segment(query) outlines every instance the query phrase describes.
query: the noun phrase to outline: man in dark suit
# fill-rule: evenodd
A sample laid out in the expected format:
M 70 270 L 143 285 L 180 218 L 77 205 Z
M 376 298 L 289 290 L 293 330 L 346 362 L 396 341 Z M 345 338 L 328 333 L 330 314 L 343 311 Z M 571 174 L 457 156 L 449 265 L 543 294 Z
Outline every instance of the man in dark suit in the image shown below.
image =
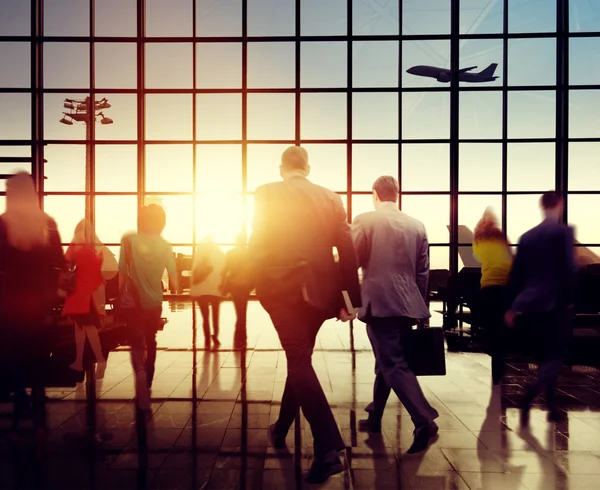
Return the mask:
M 549 412 L 548 417 L 550 421 L 560 420 L 561 415 L 556 406 L 555 399 L 556 381 L 565 358 L 572 331 L 572 307 L 576 269 L 574 255 L 574 235 L 572 229 L 562 224 L 563 210 L 563 202 L 561 196 L 555 193 L 545 193 L 540 200 L 545 218 L 543 222 L 526 233 L 521 237 L 509 280 L 509 289 L 514 296 L 514 300 L 505 318 L 509 328 L 513 326 L 518 315 L 532 338 L 532 343 L 538 357 L 539 367 L 537 380 L 526 389 L 521 415 L 522 425 L 528 425 L 530 407 L 535 397 L 545 388 Z
M 369 418 L 360 422 L 361 428 L 376 433 L 381 432 L 381 419 L 392 388 L 409 413 L 415 426 L 414 441 L 407 453 L 415 453 L 426 449 L 431 439 L 437 434 L 438 427 L 434 420 L 439 414 L 427 401 L 415 376 L 408 365 L 405 354 L 407 336 L 415 323 L 426 321 L 430 316 L 427 300 L 429 267 L 429 247 L 425 228 L 422 223 L 400 211 L 397 204 L 399 189 L 398 181 L 393 176 L 382 176 L 373 185 L 374 211 L 357 216 L 353 225 L 353 234 L 359 265 L 363 270 L 362 293 L 362 306 L 358 317 L 367 324 L 367 330 L 376 358 L 374 394 L 374 402 L 367 407 Z
M 275 447 L 285 447 L 285 438 L 300 407 L 313 432 L 315 459 L 307 478 L 310 483 L 319 483 L 344 469 L 338 455 L 345 445 L 327 400 L 312 365 L 312 355 L 318 330 L 326 319 L 338 317 L 346 321 L 354 317 L 346 310 L 342 291 L 346 290 L 353 305 L 360 306 L 360 288 L 358 280 L 356 259 L 350 229 L 340 196 L 307 180 L 310 169 L 307 152 L 301 147 L 289 147 L 283 154 L 280 171 L 283 181 L 258 187 L 255 196 L 255 215 L 252 235 L 249 242 L 249 257 L 255 268 L 256 292 L 261 303 L 272 319 L 287 358 L 288 373 L 278 421 L 271 427 L 271 439 Z M 334 259 L 334 247 L 338 250 L 339 262 Z

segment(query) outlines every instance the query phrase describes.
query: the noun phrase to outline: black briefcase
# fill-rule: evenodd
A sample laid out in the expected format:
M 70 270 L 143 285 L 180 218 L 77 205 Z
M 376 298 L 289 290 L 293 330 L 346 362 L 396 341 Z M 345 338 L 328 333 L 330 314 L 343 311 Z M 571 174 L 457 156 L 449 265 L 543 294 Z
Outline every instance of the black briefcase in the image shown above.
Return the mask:
M 405 349 L 407 360 L 412 370 L 416 376 L 446 376 L 445 347 L 443 328 L 439 327 L 426 327 L 411 330 L 408 336 L 408 344 Z

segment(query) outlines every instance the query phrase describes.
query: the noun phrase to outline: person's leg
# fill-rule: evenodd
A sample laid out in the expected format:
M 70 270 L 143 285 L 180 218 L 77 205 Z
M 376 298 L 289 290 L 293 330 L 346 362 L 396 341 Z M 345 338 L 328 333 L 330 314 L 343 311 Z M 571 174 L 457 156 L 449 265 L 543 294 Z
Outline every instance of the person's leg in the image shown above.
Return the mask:
M 97 327 L 93 325 L 86 325 L 84 328 L 88 341 L 89 339 L 90 346 L 94 354 L 96 361 L 98 365 L 96 371 L 96 379 L 103 379 L 106 367 L 106 360 L 102 351 L 102 348 Z
M 212 297 L 211 300 L 212 313 L 213 329 L 213 340 L 216 345 L 220 345 L 219 337 L 220 325 L 220 306 L 221 302 L 220 298 L 216 297 Z
M 246 343 L 246 339 L 245 332 L 242 325 L 244 312 L 244 299 L 242 295 L 238 292 L 234 291 L 232 294 L 232 300 L 236 316 L 236 319 L 234 335 L 234 348 L 244 347 Z
M 83 357 L 85 345 L 86 335 L 85 327 L 74 321 L 74 332 L 76 351 L 76 357 L 74 362 L 70 366 L 70 368 L 76 371 L 83 371 Z
M 131 361 L 134 372 L 135 380 L 136 401 L 139 409 L 146 411 L 150 410 L 150 397 L 148 385 L 145 361 L 145 342 L 144 325 L 140 317 L 142 313 L 133 313 L 127 323 L 130 331 L 131 347 Z
M 148 386 L 150 389 L 152 385 L 155 373 L 155 366 L 157 354 L 157 344 L 156 337 L 162 312 L 162 308 L 154 308 L 149 310 L 145 311 L 145 331 L 146 353 L 146 358 L 145 362 Z
M 211 336 L 210 329 L 210 314 L 209 303 L 207 297 L 203 296 L 197 299 L 198 305 L 201 313 L 202 319 L 202 325 L 205 342 L 205 348 L 209 349 L 211 344 L 210 340 Z

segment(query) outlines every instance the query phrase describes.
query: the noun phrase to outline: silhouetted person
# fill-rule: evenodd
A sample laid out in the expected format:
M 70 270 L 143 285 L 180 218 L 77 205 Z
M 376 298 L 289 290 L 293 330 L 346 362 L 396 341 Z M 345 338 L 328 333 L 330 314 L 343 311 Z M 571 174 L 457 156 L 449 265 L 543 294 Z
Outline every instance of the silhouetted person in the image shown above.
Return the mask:
M 562 223 L 563 209 L 563 200 L 557 193 L 546 193 L 540 198 L 544 216 L 543 222 L 524 234 L 520 240 L 510 277 L 509 286 L 514 299 L 505 317 L 508 326 L 513 326 L 518 315 L 532 337 L 539 364 L 537 380 L 526 388 L 521 417 L 522 425 L 528 425 L 531 404 L 537 395 L 545 389 L 550 421 L 556 421 L 561 417 L 556 405 L 556 381 L 566 356 L 572 333 L 572 308 L 576 270 L 574 256 L 574 237 L 573 230 Z
M 102 351 L 98 330 L 102 325 L 105 314 L 105 283 L 102 272 L 103 251 L 104 247 L 93 231 L 91 223 L 86 220 L 82 220 L 77 225 L 70 245 L 66 253 L 66 260 L 75 266 L 75 289 L 67 295 L 62 314 L 73 319 L 76 348 L 76 359 L 70 367 L 77 371 L 83 371 L 83 357 L 86 339 L 87 338 L 98 364 L 95 376 L 99 379 L 104 377 L 106 366 L 106 360 Z
M 391 388 L 408 411 L 415 426 L 414 441 L 407 453 L 415 453 L 426 449 L 430 441 L 437 433 L 438 427 L 434 421 L 439 414 L 427 401 L 417 380 L 406 359 L 407 337 L 414 324 L 430 317 L 427 301 L 429 264 L 428 241 L 424 224 L 398 210 L 399 183 L 393 176 L 382 176 L 373 183 L 373 198 L 375 211 L 356 216 L 353 226 L 353 234 L 359 265 L 363 270 L 362 291 L 362 306 L 358 317 L 367 324 L 367 331 L 376 359 L 373 401 L 367 408 L 369 419 L 360 421 L 361 429 L 376 433 L 381 431 L 381 420 Z
M 177 290 L 178 284 L 175 262 L 172 247 L 161 235 L 166 223 L 166 217 L 164 209 L 154 203 L 140 209 L 138 219 L 138 233 L 126 234 L 121 241 L 119 264 L 120 282 L 120 290 L 125 289 L 126 275 L 130 278 L 133 286 L 136 305 L 134 309 L 126 313 L 126 320 L 131 337 L 131 358 L 136 380 L 136 395 L 139 408 L 146 411 L 150 409 L 150 401 L 149 390 L 153 384 L 157 348 L 156 335 L 161 324 L 161 319 L 163 296 L 162 282 L 163 272 L 167 269 L 170 284 Z
M 15 395 L 14 410 L 10 431 L 12 440 L 18 439 L 18 425 L 27 407 L 26 386 L 32 386 L 32 403 L 33 419 L 39 451 L 43 449 L 46 437 L 46 427 L 44 375 L 50 351 L 51 331 L 46 320 L 57 303 L 58 275 L 65 265 L 60 238 L 55 221 L 41 211 L 38 198 L 31 175 L 20 173 L 8 179 L 6 189 L 6 212 L 0 216 L 0 358 L 2 365 L 0 376 L 4 378 Z
M 211 349 L 211 340 L 216 349 L 222 344 L 219 339 L 220 321 L 220 306 L 223 298 L 221 289 L 225 259 L 225 255 L 211 238 L 205 238 L 197 245 L 192 268 L 192 280 L 191 295 L 198 303 L 201 312 L 206 351 Z M 211 312 L 212 316 L 212 336 L 211 333 Z
M 492 377 L 494 385 L 500 383 L 504 374 L 505 326 L 504 317 L 509 305 L 509 300 L 506 286 L 508 282 L 513 258 L 507 241 L 499 226 L 496 218 L 491 209 L 487 208 L 476 226 L 474 232 L 473 252 L 481 264 L 481 285 L 476 304 L 477 325 L 483 328 L 489 342 L 489 351 L 491 358 Z
M 324 320 L 338 316 L 344 320 L 352 318 L 344 308 L 343 290 L 347 291 L 354 306 L 360 306 L 360 295 L 355 254 L 350 229 L 340 197 L 334 193 L 307 180 L 310 169 L 307 152 L 302 147 L 290 147 L 283 153 L 280 170 L 283 181 L 258 187 L 255 196 L 255 213 L 253 231 L 249 244 L 250 258 L 256 269 L 256 290 L 258 298 L 272 320 L 286 354 L 288 374 L 278 420 L 271 428 L 271 441 L 275 447 L 285 447 L 285 438 L 300 406 L 313 432 L 315 458 L 306 480 L 316 484 L 325 481 L 329 476 L 344 471 L 338 455 L 345 445 L 327 400 L 312 365 L 312 354 L 318 332 Z M 334 260 L 333 247 L 337 247 L 339 262 Z
M 225 266 L 223 270 L 222 291 L 224 295 L 231 295 L 235 310 L 236 316 L 236 321 L 233 345 L 235 349 L 242 349 L 246 348 L 247 340 L 247 309 L 250 293 L 253 287 L 248 271 L 248 251 L 243 234 L 238 234 L 236 241 L 236 246 L 225 254 Z

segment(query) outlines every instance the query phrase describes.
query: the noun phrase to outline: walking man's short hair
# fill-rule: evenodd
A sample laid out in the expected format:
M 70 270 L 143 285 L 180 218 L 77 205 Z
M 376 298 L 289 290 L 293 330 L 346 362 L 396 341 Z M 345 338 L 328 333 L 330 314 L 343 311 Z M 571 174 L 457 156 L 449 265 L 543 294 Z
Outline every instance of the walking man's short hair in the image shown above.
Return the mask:
M 562 197 L 559 193 L 555 192 L 547 192 L 542 195 L 540 202 L 542 209 L 546 210 L 553 209 L 557 206 L 563 201 Z
M 380 201 L 385 202 L 396 202 L 398 198 L 399 192 L 399 185 L 398 181 L 395 177 L 391 176 L 381 176 L 374 182 L 373 186 L 373 190 L 376 191 L 378 197 Z

